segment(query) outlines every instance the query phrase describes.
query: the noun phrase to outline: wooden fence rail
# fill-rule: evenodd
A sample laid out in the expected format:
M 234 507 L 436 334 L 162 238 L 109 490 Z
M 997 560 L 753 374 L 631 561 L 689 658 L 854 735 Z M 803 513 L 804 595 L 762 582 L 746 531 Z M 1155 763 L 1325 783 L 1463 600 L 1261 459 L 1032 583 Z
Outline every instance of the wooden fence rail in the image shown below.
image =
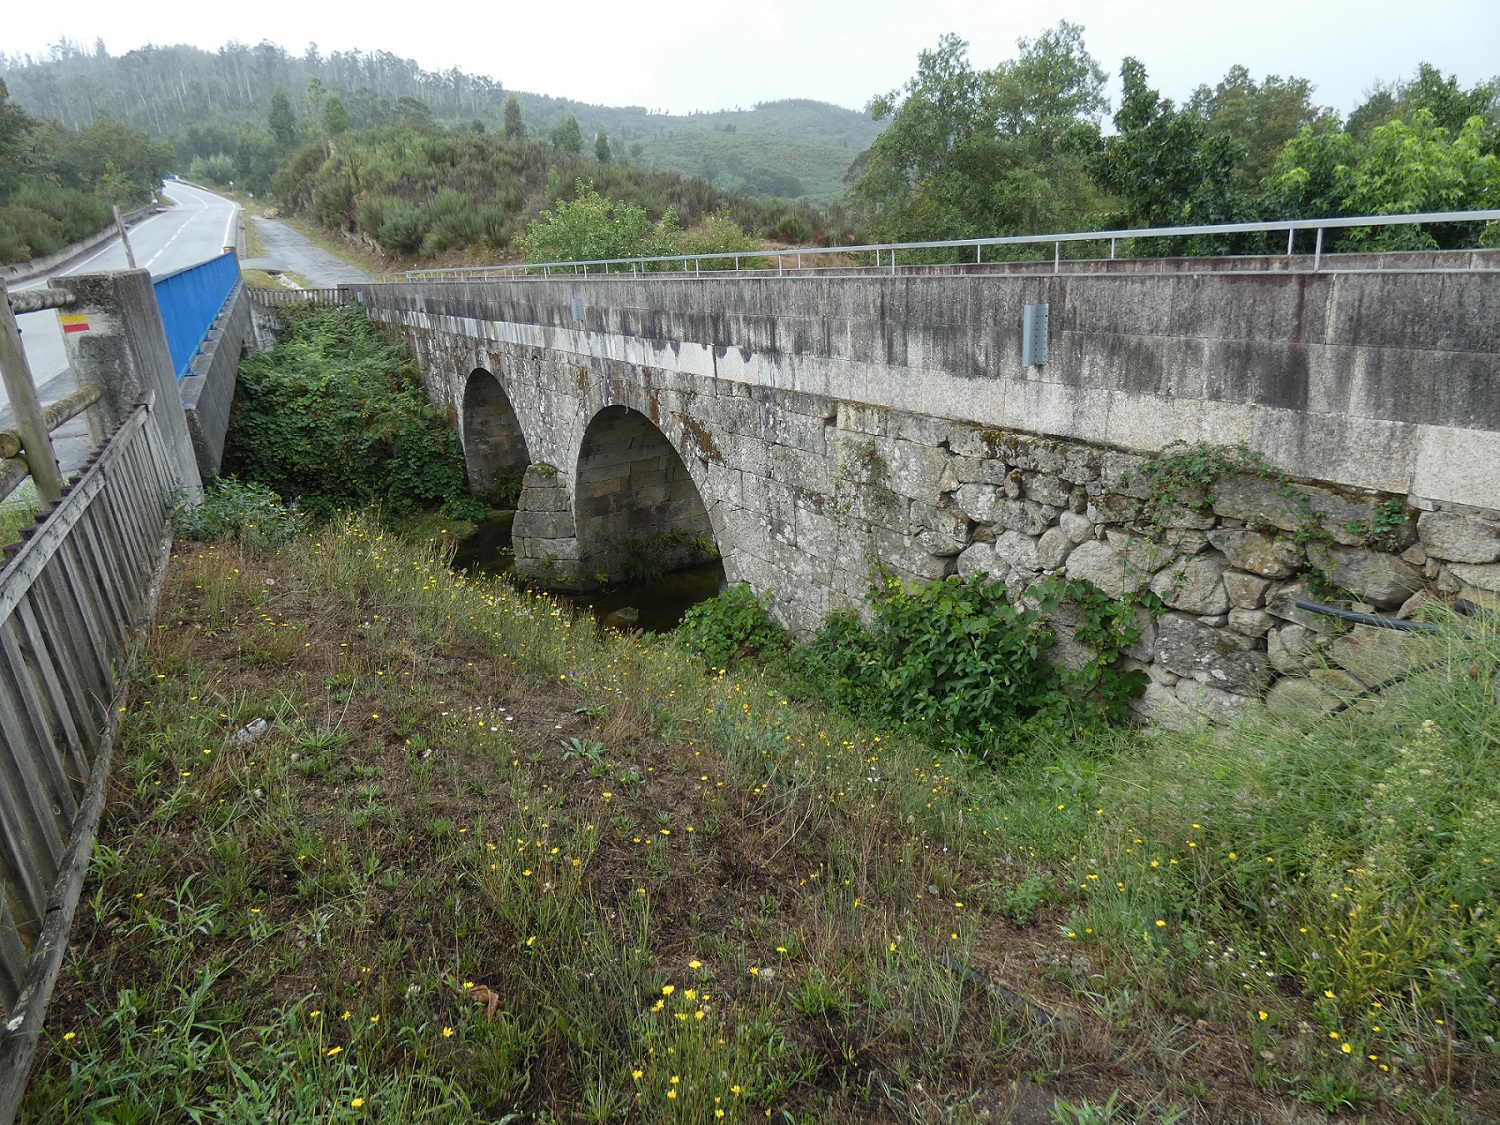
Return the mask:
M 169 458 L 145 405 L 131 412 L 0 571 L 0 1122 L 9 1122 L 18 1104 L 72 923 L 102 807 L 129 637 L 148 615 L 168 546 L 166 492 L 173 480 Z
M 342 305 L 354 303 L 353 292 L 345 288 L 315 288 L 293 289 L 250 287 L 248 291 L 252 300 L 265 307 L 305 304 L 330 305 Z

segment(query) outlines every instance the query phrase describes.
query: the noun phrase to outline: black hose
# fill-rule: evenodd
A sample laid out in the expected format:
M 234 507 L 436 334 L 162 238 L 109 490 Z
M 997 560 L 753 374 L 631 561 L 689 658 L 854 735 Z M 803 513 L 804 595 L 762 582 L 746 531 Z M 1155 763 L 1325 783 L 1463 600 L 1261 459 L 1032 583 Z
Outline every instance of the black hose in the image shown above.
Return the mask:
M 1350 623 L 1405 632 L 1434 633 L 1451 631 L 1442 626 L 1355 612 L 1301 598 L 1295 601 L 1296 608 Z M 1448 662 L 1452 657 L 1444 657 L 1405 670 L 1374 685 L 1331 709 L 1328 714 L 1340 714 L 1362 700 L 1375 695 L 1415 675 L 1431 670 Z M 1461 616 L 1472 617 L 1485 615 L 1484 607 L 1466 599 L 1458 599 L 1452 608 Z M 1473 635 L 1464 630 L 1451 630 L 1461 637 L 1471 639 Z
M 1438 625 L 1351 611 L 1319 603 L 1303 598 L 1298 598 L 1295 603 L 1296 607 L 1305 611 L 1351 623 L 1405 632 L 1432 633 L 1443 631 Z

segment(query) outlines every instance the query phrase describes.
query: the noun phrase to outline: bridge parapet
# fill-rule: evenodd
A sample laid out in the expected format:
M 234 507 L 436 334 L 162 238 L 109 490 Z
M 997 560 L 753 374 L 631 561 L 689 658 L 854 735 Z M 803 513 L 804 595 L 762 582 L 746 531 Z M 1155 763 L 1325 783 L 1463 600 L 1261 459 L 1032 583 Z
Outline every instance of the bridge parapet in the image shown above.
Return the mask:
M 638 280 L 616 277 L 373 285 L 356 290 L 371 317 L 412 341 L 435 399 L 446 404 L 471 443 L 464 401 L 476 372 L 496 381 L 532 464 L 548 466 L 550 492 L 521 498 L 547 536 L 518 536 L 518 568 L 584 582 L 593 574 L 598 495 L 604 476 L 581 473 L 590 423 L 610 406 L 635 412 L 673 447 L 702 503 L 730 579 L 773 591 L 783 622 L 810 629 L 831 609 L 863 605 L 872 555 L 904 577 L 927 579 L 981 570 L 1004 577 L 1017 593 L 1048 572 L 1089 579 L 1114 596 L 1154 589 L 1171 609 L 1130 652 L 1153 677 L 1150 705 L 1162 714 L 1186 707 L 1227 712 L 1307 657 L 1324 626 L 1295 607 L 1303 572 L 1314 566 L 1368 603 L 1394 609 L 1425 584 L 1485 599 L 1500 592 L 1500 343 L 1500 274 L 1468 267 L 1356 273 L 1188 273 L 1013 276 L 949 275 Z M 1177 441 L 1248 445 L 1310 498 L 1289 516 L 1279 492 L 1239 485 L 1174 506 L 1152 535 L 1132 520 L 1127 496 L 1145 458 Z M 1047 363 L 1021 364 L 1023 308 L 1049 306 Z M 652 529 L 666 510 L 621 498 L 610 518 Z M 624 471 L 609 478 L 625 498 L 658 485 L 641 454 L 639 479 Z M 606 451 L 628 465 L 644 439 Z M 1462 530 L 1457 549 L 1437 531 L 1445 520 Z

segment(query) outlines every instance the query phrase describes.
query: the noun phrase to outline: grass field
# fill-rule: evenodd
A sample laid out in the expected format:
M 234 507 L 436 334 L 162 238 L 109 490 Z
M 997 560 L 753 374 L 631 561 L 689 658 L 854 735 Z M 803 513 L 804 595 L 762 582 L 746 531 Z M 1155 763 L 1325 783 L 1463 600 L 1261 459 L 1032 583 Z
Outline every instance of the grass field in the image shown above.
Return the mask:
M 1411 653 L 1432 667 L 1388 691 L 1373 710 L 1199 737 L 1122 733 L 1110 745 L 1043 744 L 999 767 L 957 758 L 790 697 L 775 667 L 708 668 L 667 639 L 603 633 L 547 599 L 450 573 L 444 524 L 410 538 L 355 517 L 273 548 L 180 541 L 120 737 L 106 821 L 24 1113 L 26 1121 L 283 1121 L 1272 1122 L 1496 1120 L 1494 851 L 1500 820 L 1491 767 L 1500 731 L 1493 630 Z

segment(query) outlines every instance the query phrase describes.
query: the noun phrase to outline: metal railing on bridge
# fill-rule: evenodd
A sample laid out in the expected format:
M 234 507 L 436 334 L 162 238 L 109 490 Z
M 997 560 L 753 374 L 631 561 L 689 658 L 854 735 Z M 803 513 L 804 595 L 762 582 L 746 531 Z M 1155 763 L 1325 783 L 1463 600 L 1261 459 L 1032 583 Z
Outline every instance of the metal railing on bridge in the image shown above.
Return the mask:
M 175 373 L 179 381 L 186 376 L 199 349 L 240 279 L 238 261 L 233 251 L 227 251 L 218 257 L 156 278 L 153 283 Z
M 334 306 L 354 303 L 352 292 L 346 287 L 314 288 L 299 288 L 295 289 L 262 287 L 250 287 L 248 292 L 252 300 L 264 307 L 276 307 L 309 304 Z
M 405 280 L 476 280 L 513 277 L 544 278 L 598 274 L 623 274 L 663 278 L 741 273 L 782 276 L 809 272 L 884 271 L 895 275 L 902 266 L 932 265 L 918 258 L 943 256 L 948 264 L 1001 264 L 994 256 L 986 263 L 986 249 L 1052 246 L 1052 272 L 1061 272 L 1064 262 L 1099 261 L 1107 244 L 1109 260 L 1116 260 L 1121 242 L 1132 252 L 1141 241 L 1201 239 L 1228 239 L 1235 235 L 1286 236 L 1285 257 L 1296 254 L 1299 237 L 1312 239 L 1309 268 L 1315 272 L 1324 269 L 1326 232 L 1375 227 L 1500 223 L 1500 209 L 1484 210 L 1269 221 L 870 244 L 850 246 L 757 249 L 744 251 L 494 265 L 405 271 Z M 1064 258 L 1064 246 L 1096 251 L 1093 257 Z M 1228 256 L 1265 257 L 1264 249 L 1250 254 Z M 972 252 L 973 258 L 959 257 L 956 251 Z

